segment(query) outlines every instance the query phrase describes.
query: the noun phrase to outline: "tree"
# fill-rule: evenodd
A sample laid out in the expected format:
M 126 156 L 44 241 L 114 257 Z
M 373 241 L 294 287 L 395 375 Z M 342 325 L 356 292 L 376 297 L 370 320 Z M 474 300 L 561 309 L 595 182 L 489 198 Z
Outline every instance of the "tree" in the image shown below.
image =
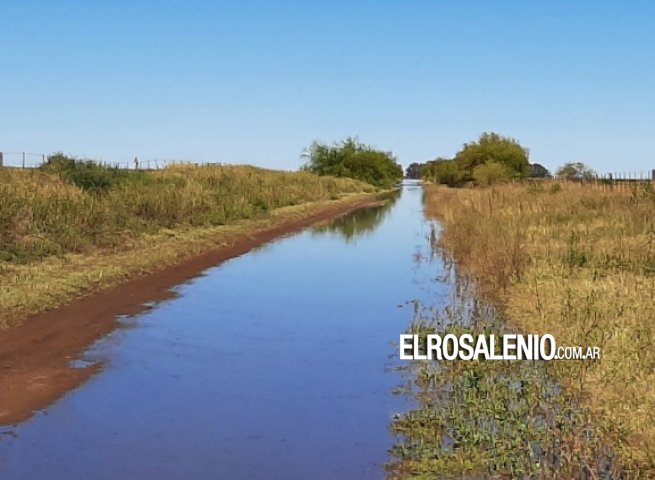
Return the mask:
M 421 178 L 421 170 L 424 164 L 420 164 L 415 162 L 413 163 L 412 163 L 406 168 L 405 173 L 405 177 L 408 178 L 413 179 L 417 179 Z
M 547 168 L 540 164 L 536 163 L 530 165 L 529 178 L 551 178 L 552 176 Z
M 367 182 L 379 187 L 388 188 L 403 178 L 403 173 L 402 169 L 391 152 L 377 150 L 368 145 L 361 143 L 355 138 L 350 137 L 340 142 L 330 145 L 314 142 L 303 155 L 307 160 L 302 169 L 321 175 L 329 175 L 339 177 L 348 177 Z
M 595 178 L 596 172 L 592 169 L 581 162 L 570 162 L 566 163 L 558 169 L 556 173 L 557 177 L 570 180 L 586 180 L 590 179 Z
M 472 177 L 473 171 L 477 166 L 489 163 L 494 162 L 504 165 L 512 175 L 513 177 L 522 178 L 528 175 L 530 169 L 528 160 L 529 154 L 528 149 L 522 146 L 515 140 L 509 137 L 504 137 L 496 133 L 483 133 L 476 142 L 467 143 L 456 155 L 454 159 L 460 169 L 466 171 Z

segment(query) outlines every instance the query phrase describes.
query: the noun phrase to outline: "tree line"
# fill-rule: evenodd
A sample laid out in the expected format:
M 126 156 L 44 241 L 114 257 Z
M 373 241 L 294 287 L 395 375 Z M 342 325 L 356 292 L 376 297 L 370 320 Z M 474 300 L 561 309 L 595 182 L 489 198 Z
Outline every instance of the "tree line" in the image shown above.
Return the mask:
M 520 144 L 516 139 L 498 134 L 493 132 L 489 133 L 484 132 L 476 141 L 464 144 L 462 148 L 452 159 L 440 157 L 424 163 L 413 163 L 408 166 L 405 172 L 406 178 L 421 178 L 436 183 L 457 187 L 472 183 L 483 186 L 519 179 L 530 178 L 552 178 L 549 170 L 541 164 L 529 162 L 529 150 Z M 581 162 L 571 162 L 565 164 L 556 171 L 556 176 L 560 178 L 573 179 L 584 179 L 591 178 L 596 175 L 594 171 Z
M 551 172 L 543 165 L 529 162 L 529 149 L 519 143 L 516 139 L 493 132 L 481 134 L 477 140 L 467 143 L 451 158 L 440 157 L 424 163 L 411 163 L 404 172 L 406 178 L 422 179 L 454 187 L 470 184 L 485 186 L 527 178 L 552 178 Z M 381 188 L 390 188 L 403 178 L 403 170 L 392 153 L 380 150 L 361 142 L 357 138 L 349 137 L 344 140 L 330 144 L 315 142 L 302 154 L 305 162 L 301 169 L 322 175 L 357 179 Z M 569 162 L 558 169 L 555 174 L 559 178 L 576 180 L 594 178 L 597 173 L 581 162 Z

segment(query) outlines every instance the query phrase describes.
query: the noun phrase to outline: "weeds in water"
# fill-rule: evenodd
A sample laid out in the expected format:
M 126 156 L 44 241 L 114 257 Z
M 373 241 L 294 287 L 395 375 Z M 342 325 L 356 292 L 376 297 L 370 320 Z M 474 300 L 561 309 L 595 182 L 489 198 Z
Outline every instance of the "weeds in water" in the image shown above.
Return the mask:
M 544 363 L 533 361 L 413 361 L 405 372 L 405 388 L 401 391 L 412 398 L 416 408 L 394 417 L 391 429 L 399 440 L 390 453 L 396 458 L 388 467 L 390 479 L 435 479 L 462 478 L 485 479 L 608 479 L 619 478 L 613 454 L 600 439 L 587 409 L 579 404 L 575 397 L 562 390 L 552 378 Z M 495 310 L 469 299 L 466 305 L 450 306 L 442 312 L 419 310 L 408 332 L 422 336 L 429 334 L 483 335 L 500 337 L 504 331 L 503 323 Z
M 482 295 L 502 306 L 509 328 L 525 333 L 552 334 L 560 345 L 600 346 L 602 350 L 602 360 L 590 362 L 552 362 L 545 364 L 544 370 L 561 389 L 565 409 L 570 405 L 585 413 L 600 444 L 611 446 L 616 455 L 622 478 L 655 478 L 655 353 L 652 347 L 655 340 L 655 201 L 654 187 L 648 183 L 620 189 L 607 185 L 564 183 L 544 183 L 543 190 L 519 184 L 486 189 L 450 189 L 430 187 L 425 196 L 426 212 L 441 220 L 444 230 L 437 242 L 457 261 L 462 272 L 473 277 Z

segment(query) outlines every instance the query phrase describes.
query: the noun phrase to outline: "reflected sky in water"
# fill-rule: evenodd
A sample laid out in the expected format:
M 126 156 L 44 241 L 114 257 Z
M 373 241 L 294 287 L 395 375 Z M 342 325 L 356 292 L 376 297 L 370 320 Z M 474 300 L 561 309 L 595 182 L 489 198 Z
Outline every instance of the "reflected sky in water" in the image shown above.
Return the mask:
M 213 479 L 384 479 L 384 468 L 393 439 L 388 429 L 391 413 L 405 409 L 404 398 L 390 394 L 399 377 L 388 369 L 395 363 L 395 343 L 413 318 L 411 300 L 447 303 L 451 287 L 433 280 L 443 273 L 440 259 L 431 259 L 427 237 L 430 231 L 422 213 L 420 186 L 405 187 L 400 196 L 385 207 L 360 211 L 336 221 L 332 227 L 316 228 L 282 239 L 204 272 L 201 276 L 176 288 L 179 296 L 127 321 L 126 325 L 89 350 L 86 360 L 103 360 L 107 365 L 103 372 L 24 424 L 0 430 L 0 478 L 5 479 Z

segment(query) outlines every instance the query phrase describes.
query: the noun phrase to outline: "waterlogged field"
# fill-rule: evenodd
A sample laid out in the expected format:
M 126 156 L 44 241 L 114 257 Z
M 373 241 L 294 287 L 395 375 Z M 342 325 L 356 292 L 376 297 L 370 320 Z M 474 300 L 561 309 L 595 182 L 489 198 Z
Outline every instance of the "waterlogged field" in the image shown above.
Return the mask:
M 602 359 L 543 362 L 416 362 L 408 372 L 408 392 L 416 398 L 418 408 L 398 417 L 393 428 L 406 439 L 394 450 L 399 457 L 392 470 L 400 477 L 433 478 L 437 471 L 458 478 L 464 471 L 474 478 L 652 478 L 655 474 L 655 358 L 652 352 L 655 311 L 655 191 L 649 182 L 622 190 L 576 184 L 547 183 L 528 185 L 510 185 L 486 189 L 451 189 L 428 187 L 425 198 L 426 212 L 441 220 L 444 230 L 433 235 L 436 250 L 448 262 L 457 261 L 456 278 L 468 288 L 473 280 L 476 294 L 493 302 L 499 309 L 493 311 L 466 297 L 443 311 L 420 307 L 410 333 L 490 333 L 517 332 L 553 335 L 561 345 L 600 346 Z

